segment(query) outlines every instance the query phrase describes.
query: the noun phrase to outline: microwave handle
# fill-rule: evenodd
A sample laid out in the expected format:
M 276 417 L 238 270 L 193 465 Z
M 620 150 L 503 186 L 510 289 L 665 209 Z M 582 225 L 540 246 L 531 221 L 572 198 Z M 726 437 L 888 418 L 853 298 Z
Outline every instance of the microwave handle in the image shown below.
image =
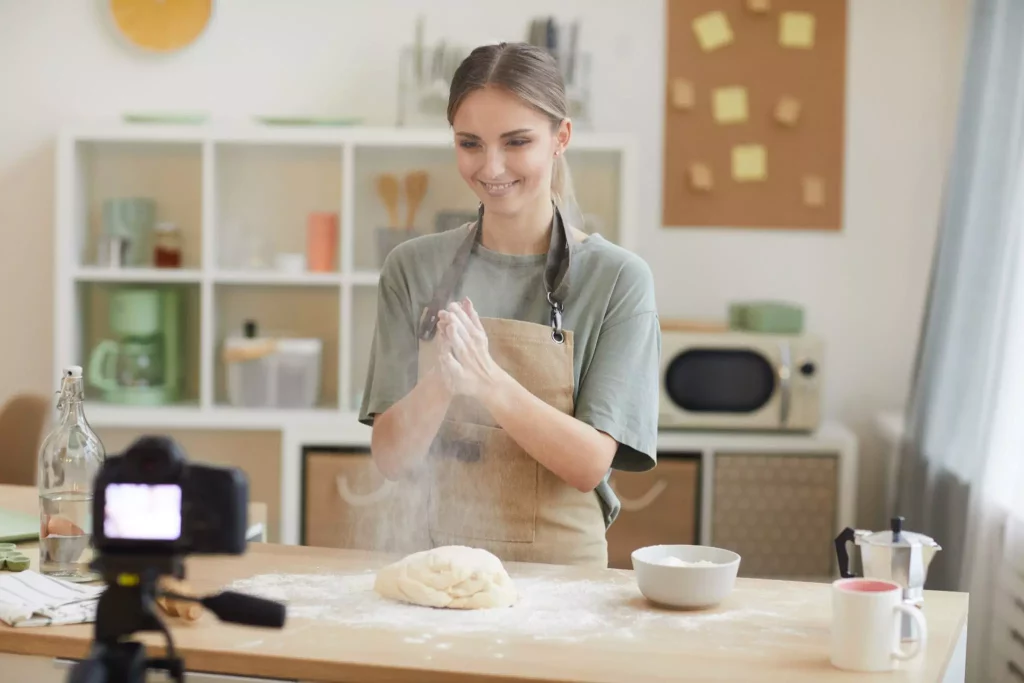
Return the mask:
M 791 399 L 791 378 L 792 368 L 791 364 L 790 347 L 786 342 L 780 345 L 780 355 L 781 361 L 777 370 L 780 386 L 780 426 L 788 425 Z

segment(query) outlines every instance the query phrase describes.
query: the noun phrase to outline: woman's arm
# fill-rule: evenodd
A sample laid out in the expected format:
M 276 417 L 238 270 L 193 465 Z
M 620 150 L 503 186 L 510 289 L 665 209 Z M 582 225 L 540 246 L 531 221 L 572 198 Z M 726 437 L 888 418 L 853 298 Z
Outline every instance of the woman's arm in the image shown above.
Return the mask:
M 541 464 L 570 485 L 584 492 L 592 491 L 606 475 L 619 444 L 610 436 L 540 400 L 506 372 L 501 371 L 491 389 L 482 394 L 481 401 L 504 430 L 526 451 Z
M 439 368 L 435 367 L 422 377 L 408 394 L 375 417 L 371 437 L 371 454 L 381 473 L 388 479 L 396 480 L 423 459 L 435 437 L 452 399 L 452 394 L 445 381 Z
M 536 397 L 493 361 L 488 351 L 486 334 L 471 303 L 466 299 L 460 304 L 452 304 L 440 313 L 439 334 L 444 342 L 440 365 L 456 390 L 476 398 L 486 407 L 499 425 L 532 457 L 567 483 L 581 491 L 592 491 L 607 473 L 619 445 L 613 438 L 570 415 L 564 413 Z

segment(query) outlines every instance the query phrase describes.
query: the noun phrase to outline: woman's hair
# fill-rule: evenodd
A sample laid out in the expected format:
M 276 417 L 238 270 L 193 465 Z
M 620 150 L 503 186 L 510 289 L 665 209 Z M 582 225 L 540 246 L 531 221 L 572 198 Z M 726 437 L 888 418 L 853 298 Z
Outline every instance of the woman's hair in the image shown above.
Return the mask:
M 563 80 L 557 63 L 547 51 L 527 43 L 502 43 L 476 47 L 462 62 L 455 72 L 451 83 L 447 113 L 448 124 L 454 125 L 454 117 L 464 98 L 474 91 L 490 86 L 501 87 L 549 118 L 554 131 L 569 115 Z M 567 222 L 577 228 L 583 229 L 582 216 L 576 203 L 569 168 L 564 154 L 559 154 L 553 162 L 551 189 L 553 197 Z

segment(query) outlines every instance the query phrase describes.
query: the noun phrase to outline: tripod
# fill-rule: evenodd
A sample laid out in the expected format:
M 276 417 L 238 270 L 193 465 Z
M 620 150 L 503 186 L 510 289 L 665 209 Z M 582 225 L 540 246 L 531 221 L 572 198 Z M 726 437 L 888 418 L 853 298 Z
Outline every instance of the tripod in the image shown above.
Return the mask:
M 163 669 L 178 683 L 184 683 L 184 661 L 177 655 L 171 633 L 159 616 L 155 598 L 159 595 L 179 600 L 198 602 L 215 614 L 222 621 L 275 628 L 283 627 L 286 611 L 281 603 L 227 591 L 211 596 L 197 598 L 158 590 L 158 580 L 161 575 L 184 576 L 182 557 L 178 556 L 131 556 L 108 558 L 96 562 L 108 586 L 99 598 L 94 631 L 94 641 L 87 658 L 76 664 L 69 674 L 68 683 L 145 683 L 147 669 Z M 125 638 L 142 631 L 162 632 L 166 640 L 166 657 L 147 658 L 144 644 Z M 146 567 L 141 573 L 136 573 L 139 566 Z

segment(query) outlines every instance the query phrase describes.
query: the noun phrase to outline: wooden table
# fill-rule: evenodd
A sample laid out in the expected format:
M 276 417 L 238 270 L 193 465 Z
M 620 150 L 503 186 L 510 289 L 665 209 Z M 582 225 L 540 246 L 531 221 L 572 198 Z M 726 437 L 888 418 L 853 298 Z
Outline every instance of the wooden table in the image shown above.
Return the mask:
M 289 621 L 281 631 L 219 623 L 210 613 L 191 624 L 168 618 L 179 651 L 190 671 L 285 680 L 393 682 L 482 681 L 634 682 L 655 680 L 816 682 L 963 681 L 968 598 L 964 593 L 927 592 L 924 610 L 930 633 L 925 657 L 891 674 L 860 675 L 836 671 L 828 662 L 830 596 L 828 584 L 741 579 L 725 602 L 712 610 L 684 613 L 657 609 L 642 599 L 630 571 L 510 564 L 506 566 L 524 595 L 524 603 L 503 614 L 461 613 L 403 605 L 378 598 L 370 589 L 374 570 L 392 558 L 363 552 L 255 543 L 242 557 L 193 557 L 188 560 L 188 581 L 200 591 L 214 592 L 235 581 L 262 575 L 278 575 L 278 586 L 287 586 L 291 574 L 312 575 L 305 589 L 292 589 Z M 54 658 L 76 659 L 86 654 L 93 633 L 90 625 L 12 629 L 0 625 L 0 654 L 0 665 L 13 673 L 5 680 L 64 681 L 67 670 L 54 666 Z M 560 600 L 569 606 L 577 594 L 591 603 L 571 605 L 567 620 L 552 612 L 534 624 L 528 611 L 541 606 L 535 594 L 560 595 L 552 586 L 566 587 Z M 161 636 L 146 634 L 138 638 L 160 651 Z M 224 680 L 213 676 L 189 674 L 192 683 Z M 361 586 L 344 595 L 341 586 Z M 501 628 L 502 619 L 516 628 Z

